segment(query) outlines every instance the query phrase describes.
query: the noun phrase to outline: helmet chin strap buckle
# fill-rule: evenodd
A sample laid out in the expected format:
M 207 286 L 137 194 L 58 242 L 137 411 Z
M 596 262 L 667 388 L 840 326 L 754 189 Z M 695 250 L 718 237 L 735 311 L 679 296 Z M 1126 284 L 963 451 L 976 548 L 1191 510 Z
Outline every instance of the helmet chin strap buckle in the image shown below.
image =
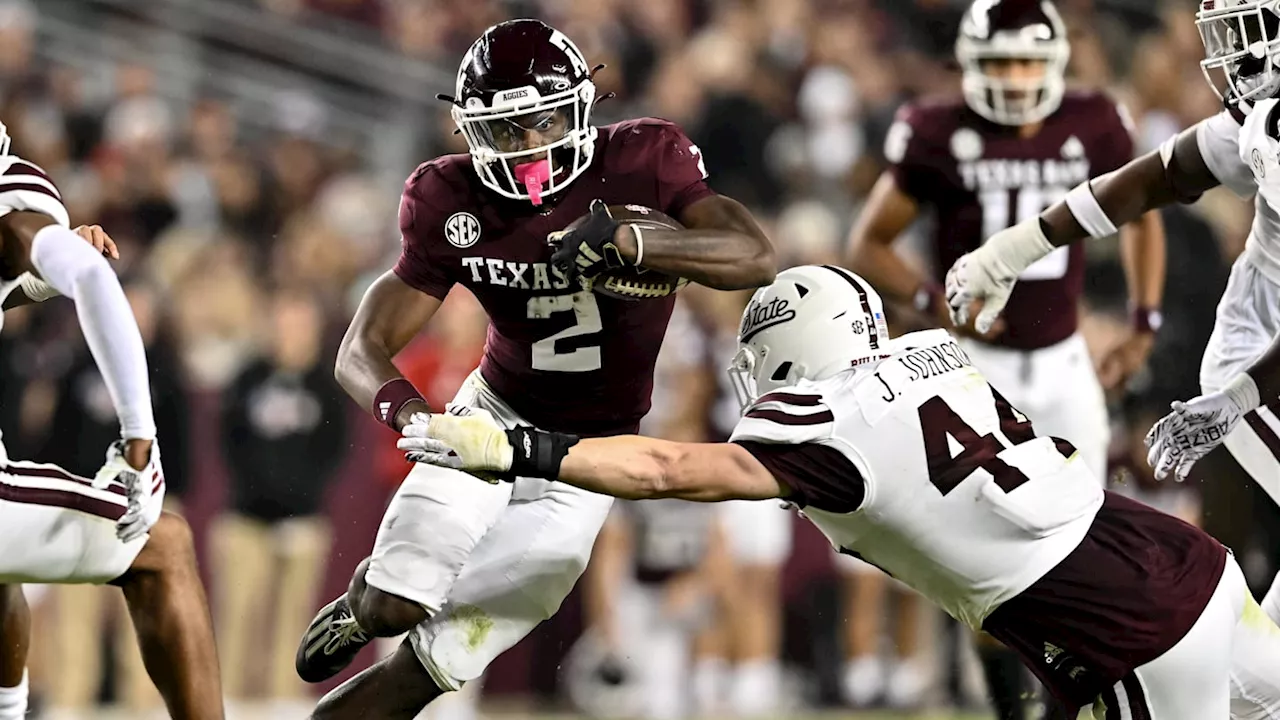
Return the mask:
M 551 177 L 551 167 L 549 158 L 544 158 L 539 160 L 515 165 L 512 170 L 517 181 L 523 185 L 533 206 L 538 206 L 542 204 L 542 198 L 543 184 L 549 181 Z

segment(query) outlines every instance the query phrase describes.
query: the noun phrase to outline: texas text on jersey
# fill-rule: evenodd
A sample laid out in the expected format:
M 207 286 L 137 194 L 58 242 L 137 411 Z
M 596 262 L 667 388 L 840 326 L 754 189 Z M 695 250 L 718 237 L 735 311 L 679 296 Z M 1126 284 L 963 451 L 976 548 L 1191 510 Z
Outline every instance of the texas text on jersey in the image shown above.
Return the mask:
M 858 555 L 914 588 L 970 627 L 984 629 L 1013 649 L 1060 698 L 1079 707 L 1174 646 L 1194 624 L 1214 591 L 1226 563 L 1224 547 L 1177 519 L 1102 489 L 1068 442 L 1035 434 L 1030 422 L 985 381 L 947 331 L 933 329 L 895 339 L 894 353 L 874 364 L 820 381 L 805 381 L 764 394 L 748 409 L 732 437 L 792 490 L 788 497 L 840 550 Z
M 1096 92 L 1070 92 L 1034 135 L 1022 137 L 1019 128 L 1000 125 L 980 117 L 959 98 L 903 106 L 889 133 L 885 148 L 897 186 L 922 206 L 931 206 L 936 213 L 934 235 L 936 279 L 940 284 L 946 271 L 958 257 L 980 246 L 991 235 L 1037 214 L 1066 195 L 1067 191 L 1084 180 L 1115 169 L 1132 159 L 1133 145 L 1127 113 L 1106 96 Z M 1080 245 L 1056 251 L 1028 268 L 1021 276 L 1004 314 L 1007 330 L 991 342 L 1021 350 L 1048 347 L 1071 336 L 1076 331 L 1078 302 L 1083 288 L 1084 250 Z
M 456 282 L 470 289 L 483 305 L 492 322 L 481 370 L 484 380 L 521 415 L 536 425 L 590 436 L 632 432 L 649 407 L 654 365 L 674 304 L 674 297 L 641 301 L 614 299 L 584 289 L 551 264 L 547 234 L 562 229 L 587 212 L 591 201 L 598 198 L 609 204 L 636 204 L 676 216 L 691 204 L 711 195 L 700 153 L 676 125 L 658 119 L 638 119 L 599 128 L 593 162 L 549 210 L 497 197 L 480 184 L 468 155 L 450 155 L 422 164 L 406 183 L 400 213 L 403 248 L 394 272 L 408 285 L 442 299 Z

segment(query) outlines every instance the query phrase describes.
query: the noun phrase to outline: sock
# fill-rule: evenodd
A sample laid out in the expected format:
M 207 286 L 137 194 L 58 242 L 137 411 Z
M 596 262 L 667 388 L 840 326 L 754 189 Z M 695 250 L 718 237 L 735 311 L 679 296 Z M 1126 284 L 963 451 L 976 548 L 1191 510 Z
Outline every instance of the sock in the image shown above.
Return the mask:
M 17 687 L 12 688 L 0 687 L 0 720 L 23 720 L 27 710 L 28 698 L 28 675 L 24 669 L 23 679 Z
M 1023 665 L 1016 654 L 1004 647 L 984 646 L 979 648 L 979 654 L 987 684 L 989 697 L 996 712 L 998 720 L 1025 720 L 1024 701 L 1026 690 Z
M 855 708 L 867 706 L 877 699 L 884 690 L 885 681 L 883 664 L 877 656 L 865 656 L 846 661 L 842 681 L 842 688 L 846 701 Z
M 702 716 L 719 715 L 728 678 L 728 665 L 724 659 L 712 657 L 698 660 L 693 669 L 691 685 L 695 714 Z
M 773 715 L 778 704 L 780 679 L 780 664 L 774 660 L 751 660 L 739 664 L 733 674 L 729 700 L 733 715 L 740 717 L 753 717 Z

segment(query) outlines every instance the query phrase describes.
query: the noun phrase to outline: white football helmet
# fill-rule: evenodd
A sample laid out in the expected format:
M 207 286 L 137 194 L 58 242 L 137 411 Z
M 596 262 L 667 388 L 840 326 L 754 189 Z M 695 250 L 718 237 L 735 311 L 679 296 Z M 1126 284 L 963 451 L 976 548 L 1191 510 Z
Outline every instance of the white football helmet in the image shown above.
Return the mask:
M 890 338 L 881 298 L 868 282 L 848 270 L 828 265 L 818 266 L 811 265 L 792 268 L 779 273 L 773 283 L 756 291 L 744 312 L 739 331 L 739 349 L 728 371 L 739 401 L 744 410 L 760 396 L 803 379 L 820 380 L 852 367 L 883 358 L 889 354 Z
M 1280 73 L 1277 69 L 1280 59 L 1280 0 L 1202 0 L 1196 15 L 1196 25 L 1205 48 L 1205 57 L 1201 62 L 1202 72 L 1215 91 L 1224 101 L 1250 103 L 1271 97 L 1280 89 Z
M 966 104 L 975 112 L 989 121 L 1010 126 L 1022 126 L 1043 120 L 1059 108 L 1065 92 L 1065 78 L 1070 52 L 1066 27 L 1053 3 L 1048 0 L 975 0 L 962 20 L 955 51 L 963 72 L 962 87 Z M 989 61 L 1010 59 L 1039 60 L 1045 63 L 1044 74 L 1037 79 L 1017 80 L 998 76 L 987 72 L 983 65 Z

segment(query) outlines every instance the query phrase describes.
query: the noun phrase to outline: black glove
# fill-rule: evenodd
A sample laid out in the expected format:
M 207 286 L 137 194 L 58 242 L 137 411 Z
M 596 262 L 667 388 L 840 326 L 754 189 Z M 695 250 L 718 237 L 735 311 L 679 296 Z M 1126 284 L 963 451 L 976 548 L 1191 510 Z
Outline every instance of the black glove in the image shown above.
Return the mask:
M 604 202 L 598 199 L 591 202 L 589 217 L 578 227 L 570 231 L 552 235 L 552 243 L 559 242 L 561 246 L 552 254 L 551 262 L 565 272 L 570 280 L 578 276 L 591 279 L 608 269 L 620 268 L 629 264 L 622 256 L 614 240 L 619 223 L 612 218 Z

